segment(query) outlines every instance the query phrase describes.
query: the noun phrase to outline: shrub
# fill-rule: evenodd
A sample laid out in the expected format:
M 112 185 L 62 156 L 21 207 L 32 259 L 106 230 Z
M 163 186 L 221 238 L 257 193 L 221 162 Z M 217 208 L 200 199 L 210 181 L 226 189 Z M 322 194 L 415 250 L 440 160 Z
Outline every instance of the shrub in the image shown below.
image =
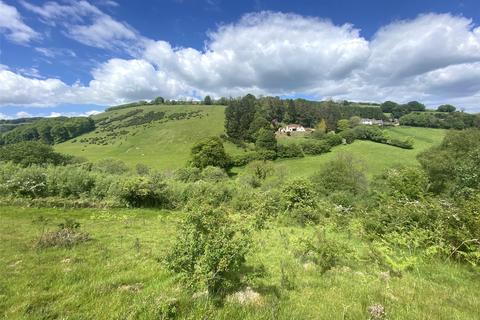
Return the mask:
M 385 182 L 388 194 L 398 197 L 403 197 L 412 200 L 421 199 L 426 193 L 429 183 L 428 178 L 425 172 L 419 168 L 411 167 L 406 168 L 388 169 L 384 175 Z
M 175 178 L 180 181 L 185 182 L 194 182 L 200 180 L 201 176 L 201 171 L 199 168 L 193 167 L 184 167 L 186 168 L 178 169 L 175 173 Z
M 71 157 L 55 152 L 52 146 L 36 141 L 25 141 L 17 143 L 3 146 L 0 146 L 0 161 L 17 163 L 24 167 L 35 164 L 38 165 L 44 165 L 51 164 L 56 165 L 65 164 L 70 161 Z
M 324 136 L 323 140 L 331 147 L 333 147 L 342 144 L 342 140 L 343 140 L 342 136 L 338 134 L 328 134 Z
M 191 152 L 192 158 L 191 162 L 193 166 L 202 169 L 208 166 L 214 166 L 226 169 L 231 166 L 231 161 L 226 153 L 221 139 L 217 137 L 210 137 L 202 140 L 197 143 L 192 147 Z
M 6 188 L 9 192 L 9 193 L 21 196 L 36 197 L 41 197 L 47 195 L 47 176 L 44 168 L 35 166 L 24 168 L 20 168 L 15 172 L 12 173 L 10 179 L 6 181 Z
M 134 177 L 126 178 L 122 183 L 119 197 L 129 205 L 135 207 L 154 207 L 156 206 L 166 208 L 170 205 L 169 198 L 166 189 L 167 185 L 159 177 L 156 176 L 152 177 Z
M 46 170 L 48 191 L 49 195 L 58 195 L 63 197 L 74 196 L 79 196 L 83 194 L 88 194 L 93 188 L 95 184 L 95 180 L 94 175 L 90 172 L 81 168 L 70 166 L 64 167 L 52 167 Z
M 315 208 L 316 204 L 315 200 L 316 194 L 313 184 L 309 181 L 305 179 L 297 179 L 289 181 L 285 184 L 282 190 L 282 196 L 286 205 L 287 210 L 309 207 L 307 208 Z
M 294 254 L 299 258 L 302 263 L 312 262 L 320 268 L 321 274 L 340 264 L 351 251 L 346 246 L 335 240 L 327 237 L 324 230 L 317 230 L 313 239 L 306 237 L 302 237 L 297 240 L 294 250 Z
M 260 155 L 255 151 L 250 151 L 240 154 L 236 155 L 232 157 L 232 162 L 233 166 L 243 166 L 254 160 L 260 160 Z
M 136 171 L 138 175 L 143 175 L 141 176 L 148 175 L 150 172 L 150 168 L 144 164 L 138 163 L 135 168 Z
M 109 174 L 112 174 L 121 175 L 129 172 L 130 170 L 129 168 L 123 161 L 115 159 L 103 159 L 105 160 L 101 160 L 95 164 L 94 163 L 93 169 Z
M 277 148 L 277 157 L 280 158 L 287 158 L 304 157 L 304 155 L 302 149 L 299 145 L 295 144 L 291 144 L 285 145 L 280 144 Z
M 63 247 L 70 248 L 80 243 L 86 242 L 91 239 L 89 234 L 84 232 L 79 231 L 80 227 L 79 223 L 71 219 L 66 219 L 64 223 L 59 224 L 57 230 L 47 232 L 42 234 L 35 245 L 40 248 L 57 247 Z
M 210 166 L 208 166 L 202 170 L 201 175 L 201 179 L 203 180 L 215 182 L 219 182 L 228 179 L 228 175 L 227 174 L 223 169 L 216 167 Z
M 312 181 L 320 192 L 328 194 L 338 191 L 347 191 L 355 195 L 362 193 L 367 190 L 367 180 L 364 171 L 363 164 L 349 153 L 339 153 L 335 159 L 325 164 L 320 171 L 311 178 Z
M 234 192 L 230 186 L 226 183 L 219 183 L 203 181 L 199 181 L 189 184 L 183 191 L 181 196 L 181 200 L 186 206 L 187 210 L 191 209 L 195 209 L 202 205 L 210 205 L 214 207 L 217 207 L 231 200 Z
M 303 151 L 303 153 L 311 155 L 318 155 L 324 153 L 329 152 L 331 147 L 330 146 L 327 142 L 323 141 L 308 141 L 308 140 L 301 143 L 301 147 Z
M 240 282 L 240 272 L 245 262 L 245 258 L 250 246 L 250 242 L 246 232 L 235 227 L 235 224 L 231 223 L 223 212 L 214 210 L 209 206 L 189 213 L 174 244 L 164 260 L 168 269 L 179 275 L 184 282 L 190 289 L 195 290 L 206 288 L 209 294 L 214 297 L 222 297 L 230 290 L 238 286 Z

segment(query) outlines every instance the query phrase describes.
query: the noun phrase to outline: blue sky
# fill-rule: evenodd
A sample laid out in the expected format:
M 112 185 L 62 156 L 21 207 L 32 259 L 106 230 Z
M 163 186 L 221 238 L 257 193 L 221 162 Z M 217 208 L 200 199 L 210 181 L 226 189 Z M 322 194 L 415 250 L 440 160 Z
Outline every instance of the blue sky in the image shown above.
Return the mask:
M 35 115 L 88 115 L 112 105 L 159 96 L 170 98 L 198 99 L 207 94 L 217 97 L 242 95 L 249 92 L 259 95 L 306 96 L 316 99 L 330 98 L 381 102 L 389 99 L 401 102 L 419 100 L 433 107 L 443 103 L 451 103 L 468 111 L 480 112 L 480 1 L 426 1 L 288 1 L 247 0 L 243 1 L 209 0 L 117 1 L 108 0 L 88 1 L 59 0 L 55 1 L 0 0 L 0 118 L 8 118 Z

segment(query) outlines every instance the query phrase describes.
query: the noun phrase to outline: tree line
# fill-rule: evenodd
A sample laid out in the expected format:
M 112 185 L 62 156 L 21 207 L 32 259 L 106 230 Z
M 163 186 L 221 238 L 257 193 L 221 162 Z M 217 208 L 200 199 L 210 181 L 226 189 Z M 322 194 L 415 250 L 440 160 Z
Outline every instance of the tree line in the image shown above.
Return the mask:
M 53 144 L 60 143 L 83 134 L 95 130 L 95 124 L 92 118 L 86 117 L 74 117 L 70 118 L 66 117 L 58 117 L 54 118 L 44 118 L 28 123 L 16 126 L 15 128 L 5 133 L 0 136 L 0 144 L 11 144 L 26 141 L 40 141 L 47 144 Z

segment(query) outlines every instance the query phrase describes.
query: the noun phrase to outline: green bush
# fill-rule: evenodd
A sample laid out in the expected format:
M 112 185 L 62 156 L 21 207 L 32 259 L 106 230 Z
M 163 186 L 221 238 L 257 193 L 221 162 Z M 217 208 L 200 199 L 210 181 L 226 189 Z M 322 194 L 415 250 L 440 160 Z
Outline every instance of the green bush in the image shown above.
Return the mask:
M 228 177 L 227 173 L 223 169 L 216 167 L 210 166 L 206 166 L 202 171 L 200 176 L 202 180 L 208 181 L 217 182 L 223 181 L 228 179 Z
M 25 167 L 31 165 L 49 165 L 47 164 L 59 165 L 68 163 L 71 159 L 71 157 L 55 152 L 52 146 L 36 141 L 25 141 L 0 147 L 0 162 L 12 162 Z
M 332 238 L 327 237 L 325 231 L 321 229 L 317 230 L 313 239 L 308 237 L 302 237 L 297 240 L 294 249 L 294 253 L 297 258 L 299 258 L 302 263 L 306 263 L 310 262 L 313 263 L 319 267 L 321 274 L 340 264 L 345 261 L 349 254 L 351 254 L 351 250 L 341 243 Z
M 287 210 L 290 210 L 304 208 L 316 208 L 316 194 L 315 189 L 313 185 L 309 180 L 303 179 L 296 179 L 287 182 L 282 189 L 282 196 L 286 205 Z
M 206 289 L 212 297 L 221 297 L 239 285 L 242 268 L 245 262 L 245 257 L 249 250 L 250 242 L 248 235 L 245 231 L 237 228 L 222 211 L 214 210 L 209 206 L 189 213 L 174 244 L 164 260 L 168 269 L 180 276 L 184 283 L 192 290 Z
M 277 157 L 280 158 L 289 158 L 304 157 L 304 154 L 301 147 L 297 144 L 292 144 L 284 145 L 280 144 L 277 148 Z
M 33 198 L 46 196 L 48 194 L 47 181 L 47 176 L 44 168 L 36 166 L 32 166 L 25 168 L 18 168 L 17 172 L 12 172 L 10 179 L 7 180 L 5 184 L 5 189 L 11 194 L 21 196 L 33 197 Z
M 203 181 L 197 181 L 197 182 L 188 184 L 183 190 L 179 200 L 185 205 L 187 210 L 194 209 L 202 205 L 210 205 L 214 207 L 218 207 L 223 204 L 228 203 L 232 198 L 234 191 L 231 186 L 227 183 L 219 183 Z
M 167 184 L 161 180 L 161 178 L 155 176 L 151 177 L 132 177 L 126 178 L 122 183 L 119 197 L 130 206 L 137 207 L 159 207 L 168 208 L 170 205 L 169 197 L 166 191 Z
M 111 174 L 120 175 L 128 173 L 130 170 L 129 168 L 123 161 L 115 159 L 104 159 L 99 161 L 93 165 L 93 169 L 104 173 Z
M 335 159 L 326 163 L 319 172 L 312 176 L 311 180 L 314 184 L 319 192 L 327 195 L 334 192 L 341 191 L 347 191 L 354 195 L 357 195 L 363 193 L 367 190 L 367 180 L 364 171 L 363 163 L 355 158 L 350 153 L 339 153 Z
M 326 141 L 305 140 L 307 141 L 305 141 L 301 143 L 301 147 L 303 151 L 304 154 L 313 155 L 317 155 L 329 152 L 331 147 L 330 146 Z
M 87 194 L 88 195 L 95 185 L 95 179 L 94 174 L 81 168 L 70 166 L 64 167 L 51 167 L 46 170 L 47 178 L 48 194 L 51 195 L 64 197 L 75 196 L 77 197 L 83 194 Z

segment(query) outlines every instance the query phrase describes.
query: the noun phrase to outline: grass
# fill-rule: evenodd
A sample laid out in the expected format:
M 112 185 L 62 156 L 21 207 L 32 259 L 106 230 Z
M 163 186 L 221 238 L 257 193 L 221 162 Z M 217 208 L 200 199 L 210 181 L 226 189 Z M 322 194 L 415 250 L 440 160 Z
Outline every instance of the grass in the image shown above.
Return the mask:
M 364 258 L 369 245 L 364 240 L 329 228 L 326 233 L 358 251 L 358 259 L 353 259 L 343 267 L 321 274 L 316 269 L 307 269 L 292 256 L 292 248 L 299 235 L 313 236 L 314 227 L 290 227 L 275 225 L 254 235 L 254 248 L 246 263 L 258 270 L 263 266 L 263 275 L 251 279 L 252 288 L 262 295 L 263 303 L 257 306 L 243 306 L 227 300 L 223 306 L 216 307 L 203 299 L 196 300 L 179 285 L 174 275 L 167 273 L 161 263 L 161 257 L 174 238 L 182 213 L 153 210 L 113 210 L 101 211 L 90 209 L 73 210 L 0 207 L 2 221 L 0 228 L 0 317 L 10 319 L 162 319 L 162 310 L 173 298 L 178 301 L 177 317 L 190 319 L 368 319 L 367 306 L 378 303 L 384 305 L 389 319 L 477 319 L 480 306 L 478 273 L 462 265 L 432 261 L 419 263 L 414 271 L 408 272 L 402 277 L 383 281 L 378 277 L 382 269 Z M 52 229 L 66 217 L 74 218 L 81 223 L 81 229 L 91 235 L 93 240 L 70 249 L 57 248 L 35 249 L 34 244 L 43 227 L 31 222 L 40 215 L 49 219 L 46 229 Z M 280 266 L 283 262 L 289 265 L 288 272 L 295 285 L 289 291 L 281 286 Z
M 368 177 L 371 178 L 382 173 L 386 168 L 399 165 L 415 165 L 419 163 L 416 158 L 419 153 L 442 141 L 446 131 L 439 129 L 404 127 L 396 127 L 386 129 L 388 135 L 392 138 L 403 140 L 411 136 L 414 140 L 414 149 L 409 150 L 368 141 L 356 141 L 349 145 L 345 145 L 334 147 L 330 153 L 317 156 L 307 156 L 303 158 L 280 160 L 275 161 L 275 167 L 282 168 L 287 172 L 287 176 L 294 177 L 306 177 L 311 175 L 320 169 L 323 164 L 334 159 L 339 152 L 348 152 L 352 154 L 363 161 L 366 171 Z M 295 137 L 282 137 L 279 143 L 292 143 L 305 138 L 300 135 Z
M 122 134 L 117 130 L 117 138 L 112 144 L 104 145 L 89 144 L 80 142 L 81 138 L 88 138 L 106 135 L 97 130 L 67 142 L 55 146 L 57 151 L 64 153 L 82 157 L 94 162 L 107 158 L 113 158 L 121 160 L 133 167 L 138 163 L 142 163 L 152 168 L 163 170 L 172 170 L 184 167 L 190 158 L 190 150 L 194 143 L 203 137 L 218 136 L 224 132 L 224 106 L 205 106 L 195 105 L 189 106 L 179 105 L 177 106 L 142 106 L 137 108 L 143 109 L 145 113 L 151 111 L 162 111 L 168 114 L 201 110 L 203 116 L 189 119 L 154 122 L 150 124 L 125 128 L 130 133 Z M 125 109 L 102 113 L 93 118 L 99 120 L 109 117 L 114 117 L 128 112 L 136 108 Z M 231 154 L 242 151 L 230 143 L 225 143 L 226 150 Z

